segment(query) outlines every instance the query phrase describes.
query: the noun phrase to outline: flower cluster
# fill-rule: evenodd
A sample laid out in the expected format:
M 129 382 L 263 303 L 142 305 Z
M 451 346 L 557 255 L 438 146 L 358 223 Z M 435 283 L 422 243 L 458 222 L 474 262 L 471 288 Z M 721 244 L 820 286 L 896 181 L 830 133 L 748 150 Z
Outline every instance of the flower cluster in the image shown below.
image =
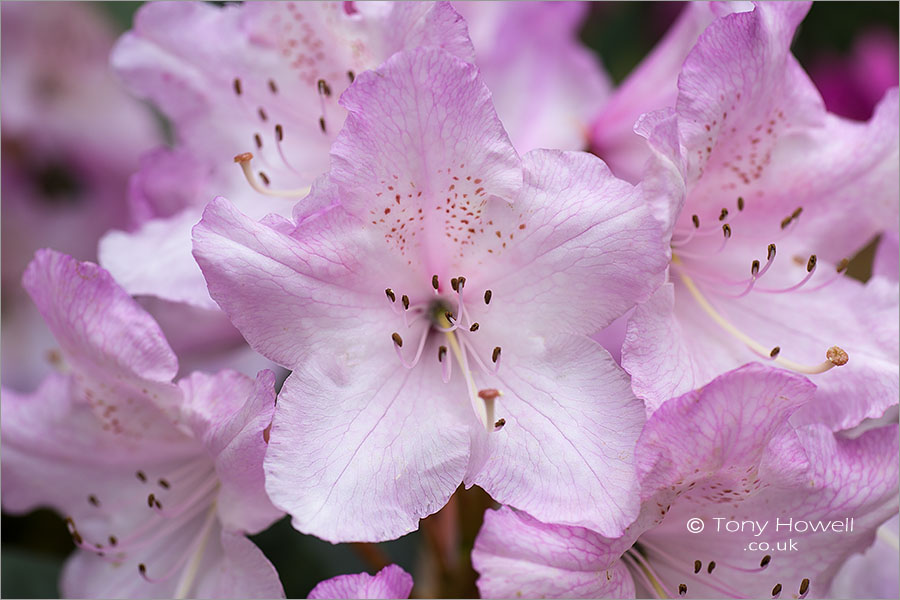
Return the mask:
M 876 536 L 897 543 L 898 477 L 900 144 L 896 77 L 865 122 L 833 115 L 789 48 L 808 3 L 691 3 L 645 60 L 616 89 L 576 35 L 588 5 L 576 3 L 262 2 L 220 6 L 197 2 L 153 2 L 138 10 L 131 30 L 114 43 L 83 7 L 3 5 L 4 293 L 16 310 L 4 309 L 2 431 L 3 510 L 19 514 L 44 506 L 61 513 L 77 549 L 63 569 L 62 594 L 74 597 L 283 597 L 277 570 L 250 538 L 287 514 L 297 531 L 334 543 L 376 543 L 403 537 L 475 485 L 494 502 L 468 548 L 446 518 L 429 538 L 472 561 L 481 597 L 815 597 L 885 593 L 865 582 Z M 413 577 L 392 563 L 376 573 L 345 574 L 318 584 L 310 598 L 407 598 Z M 151 103 L 171 124 L 172 144 L 161 145 L 148 111 L 113 87 L 106 61 L 133 96 Z M 852 258 L 877 239 L 871 277 L 851 277 Z M 78 119 L 97 127 L 93 135 L 72 134 Z M 69 49 L 85 28 L 92 43 Z

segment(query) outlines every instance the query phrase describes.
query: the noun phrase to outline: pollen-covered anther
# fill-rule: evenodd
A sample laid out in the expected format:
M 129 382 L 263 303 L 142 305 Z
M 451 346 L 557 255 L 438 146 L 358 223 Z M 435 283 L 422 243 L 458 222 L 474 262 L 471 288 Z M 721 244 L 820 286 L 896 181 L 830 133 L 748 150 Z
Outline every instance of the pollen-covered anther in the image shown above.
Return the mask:
M 146 575 L 147 571 L 147 566 L 143 563 L 138 564 L 138 569 L 141 575 Z
M 702 561 L 698 560 L 694 560 L 694 574 L 695 574 L 699 573 L 702 568 Z
M 737 199 L 737 205 L 738 211 L 743 211 L 745 204 L 744 198 L 739 196 Z
M 807 272 L 812 272 L 814 268 L 815 269 L 817 262 L 817 258 L 815 254 L 813 254 L 808 258 L 806 269 L 807 267 Z
M 782 589 L 782 585 L 778 582 L 772 589 L 771 595 L 773 598 L 777 598 L 780 596 Z
M 729 212 L 726 208 L 722 208 L 721 211 L 719 218 L 720 221 L 724 221 L 728 216 Z
M 770 352 L 769 355 L 771 358 L 775 358 L 779 355 L 781 350 L 779 346 L 775 346 Z
M 712 574 L 714 570 L 716 567 L 716 562 L 714 561 L 710 561 L 708 565 L 707 570 L 708 574 Z
M 318 79 L 317 86 L 319 93 L 326 97 L 331 97 L 331 88 L 324 79 Z
M 476 332 L 479 328 L 480 327 L 479 323 L 476 322 L 472 324 L 469 329 L 470 332 Z
M 306 195 L 309 191 L 309 187 L 290 190 L 271 190 L 259 184 L 251 168 L 251 162 L 253 158 L 253 154 L 249 152 L 245 152 L 234 156 L 234 162 L 240 165 L 245 178 L 252 189 L 263 195 L 282 198 L 298 198 Z M 260 176 L 268 186 L 269 180 L 264 173 L 260 172 Z M 261 146 L 261 140 L 257 134 L 255 137 L 258 148 Z
M 401 336 L 396 332 L 394 332 L 391 337 L 395 345 L 399 348 L 403 346 L 403 341 Z
M 693 225 L 696 229 L 700 227 L 700 223 L 699 216 L 695 214 L 691 217 Z
M 805 595 L 808 592 L 810 584 L 810 580 L 808 578 L 804 578 L 801 583 L 799 589 L 799 593 L 801 597 Z
M 751 275 L 755 277 L 756 276 L 758 275 L 760 268 L 760 263 L 758 260 L 754 260 L 751 265 Z
M 846 351 L 837 346 L 833 346 L 826 351 L 826 358 L 835 366 L 843 366 L 849 361 L 849 357 Z
M 678 590 L 679 596 L 683 597 L 686 596 L 687 592 L 687 585 L 683 583 L 679 583 Z
M 396 297 L 392 289 L 388 288 L 384 290 L 387 297 L 392 303 L 396 301 Z
M 767 554 L 761 559 L 760 563 L 760 567 L 762 568 L 766 568 L 771 561 L 772 556 Z
M 730 239 L 730 238 L 732 234 L 732 230 L 729 224 L 725 223 L 722 227 L 723 234 L 725 239 Z
M 493 349 L 492 356 L 492 362 L 496 363 L 499 359 L 502 351 L 501 347 L 498 346 Z
M 451 281 L 451 287 L 454 291 L 458 291 L 459 287 L 459 279 L 457 278 L 452 278 Z
M 439 291 L 439 279 L 438 275 L 433 275 L 432 280 L 432 286 L 435 291 Z
M 849 259 L 845 258 L 843 258 L 836 266 L 836 273 L 840 273 L 844 272 L 847 268 L 849 264 Z
M 767 251 L 767 260 L 771 261 L 772 260 L 773 260 L 776 254 L 776 246 L 773 242 L 772 244 L 769 244 Z
M 407 295 L 403 295 L 401 298 L 402 305 L 403 303 L 404 310 L 408 310 L 409 308 L 410 303 L 409 299 Z
M 442 345 L 440 345 L 438 351 L 438 360 L 439 362 L 443 362 L 448 350 L 446 346 Z
M 486 290 L 484 294 L 484 301 L 486 305 L 489 305 L 491 301 L 492 297 L 492 291 L 490 290 Z

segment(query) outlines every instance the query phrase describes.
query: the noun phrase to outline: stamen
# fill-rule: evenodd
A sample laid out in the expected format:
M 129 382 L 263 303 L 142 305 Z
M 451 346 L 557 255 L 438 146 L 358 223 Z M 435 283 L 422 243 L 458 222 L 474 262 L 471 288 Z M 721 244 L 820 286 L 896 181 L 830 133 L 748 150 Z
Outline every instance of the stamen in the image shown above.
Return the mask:
M 695 560 L 694 563 L 694 574 L 695 574 L 699 573 L 702 568 L 702 562 L 699 560 Z
M 470 332 L 475 332 L 480 328 L 479 323 L 476 322 L 472 324 L 469 329 Z
M 348 71 L 347 73 L 349 80 L 351 84 L 353 83 L 355 79 L 355 75 L 353 71 Z
M 771 594 L 772 598 L 779 598 L 782 590 L 782 586 L 781 583 L 777 583 L 773 588 Z
M 714 561 L 710 561 L 708 565 L 707 570 L 708 574 L 712 574 L 716 566 L 716 562 Z
M 395 343 L 395 349 L 402 364 L 408 369 L 412 369 L 418 362 L 422 354 L 424 347 L 430 328 L 427 324 L 423 329 L 417 349 L 416 353 L 412 361 L 408 363 L 404 358 L 400 349 L 402 345 L 402 338 L 399 344 L 396 343 L 400 335 L 396 334 L 398 338 L 394 338 Z
M 484 301 L 486 305 L 489 305 L 491 301 L 492 297 L 492 291 L 490 290 L 486 290 L 484 294 Z
M 678 588 L 679 592 L 679 596 L 683 597 L 686 596 L 687 592 L 687 585 L 683 583 L 680 583 Z
M 721 211 L 719 218 L 719 221 L 724 221 L 727 217 L 729 213 L 727 209 L 728 208 L 722 208 Z
M 745 205 L 743 197 L 738 196 L 737 201 L 737 205 L 738 211 L 743 211 Z
M 808 592 L 810 585 L 810 581 L 808 578 L 804 578 L 801 583 L 799 590 L 800 598 L 804 598 Z
M 730 239 L 732 232 L 730 225 L 726 223 L 722 227 L 723 234 L 725 238 L 726 239 Z
M 242 94 L 242 88 L 241 81 L 239 78 L 235 78 L 233 82 L 233 87 L 235 92 L 237 96 L 241 96 Z
M 699 290 L 693 280 L 682 269 L 678 269 L 679 275 L 688 290 L 703 310 L 724 330 L 739 340 L 752 350 L 761 356 L 769 356 L 771 351 L 754 340 L 733 325 L 717 312 Z M 835 351 L 833 354 L 838 362 L 833 361 L 830 359 L 818 365 L 811 366 L 805 365 L 779 357 L 774 357 L 774 362 L 787 369 L 806 374 L 815 374 L 822 373 L 836 366 L 842 366 L 838 363 L 842 357 Z M 679 268 L 683 264 L 677 255 L 673 257 L 672 264 Z
M 813 276 L 817 267 L 817 259 L 815 253 L 809 257 L 807 264 L 807 274 L 801 281 L 794 285 L 787 288 L 778 289 L 766 288 L 757 288 L 759 292 L 772 293 L 788 293 L 797 290 L 810 280 Z
M 695 230 L 696 229 L 700 228 L 700 223 L 699 216 L 695 214 L 691 217 Z
M 492 353 L 492 362 L 497 363 L 498 363 L 499 360 L 501 356 L 501 347 L 497 346 L 499 347 L 495 347 Z
M 469 368 L 466 354 L 460 346 L 456 334 L 443 328 L 450 347 L 461 368 L 466 381 L 470 402 L 472 407 L 482 424 L 489 433 L 492 431 L 493 420 L 488 418 L 487 406 L 480 398 Z M 438 323 L 436 328 L 443 324 Z M 450 324 L 448 319 L 446 325 Z
M 393 291 L 389 288 L 385 289 L 385 294 L 392 304 L 396 301 L 396 297 Z
M 779 355 L 780 351 L 780 346 L 776 346 L 770 351 L 769 355 L 771 358 L 775 358 Z
M 402 348 L 403 342 L 402 337 L 396 332 L 394 332 L 391 337 L 394 343 L 398 348 Z
M 274 197 L 289 198 L 298 198 L 304 196 L 310 192 L 310 187 L 301 188 L 293 190 L 271 190 L 264 187 L 257 182 L 250 166 L 251 161 L 253 158 L 253 153 L 245 152 L 234 157 L 234 161 L 240 165 L 246 179 L 251 188 L 261 194 Z
M 643 582 L 646 588 L 653 594 L 655 598 L 665 598 L 669 595 L 660 587 L 658 582 L 650 579 L 642 567 L 642 566 L 637 563 L 629 550 L 622 555 L 622 560 L 631 568 L 632 572 L 637 573 Z
M 485 407 L 487 422 L 490 423 L 494 423 L 494 430 L 497 431 L 496 422 L 494 418 L 494 401 L 503 394 L 498 389 L 489 388 L 490 389 L 479 390 L 478 396 L 483 402 Z
M 403 295 L 401 298 L 402 305 L 403 303 L 404 310 L 408 310 L 409 308 L 410 303 L 409 299 L 407 295 Z
M 812 287 L 805 287 L 801 290 L 798 291 L 801 293 L 808 293 L 817 291 L 826 287 L 832 284 L 843 277 L 849 263 L 849 259 L 844 258 L 835 266 L 836 274 L 822 283 Z
M 435 291 L 435 292 L 439 291 L 439 280 L 438 275 L 433 275 L 432 280 L 432 286 Z
M 142 471 L 141 472 L 140 470 L 136 472 L 136 476 L 142 483 L 146 483 L 147 482 L 147 478 L 146 474 Z
M 500 418 L 495 422 L 494 427 L 494 431 L 496 432 L 503 428 L 504 427 L 506 423 L 505 418 Z

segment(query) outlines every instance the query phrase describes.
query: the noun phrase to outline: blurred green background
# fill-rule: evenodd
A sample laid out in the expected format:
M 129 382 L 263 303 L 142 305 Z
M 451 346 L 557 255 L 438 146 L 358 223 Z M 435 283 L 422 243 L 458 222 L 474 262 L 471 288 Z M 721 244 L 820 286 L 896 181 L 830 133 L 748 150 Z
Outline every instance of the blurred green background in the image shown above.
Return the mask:
M 2 518 L 2 597 L 58 597 L 57 581 L 64 559 L 72 551 L 73 546 L 62 520 L 50 511 L 38 511 L 26 516 L 14 517 L 4 514 Z M 679 2 L 601 2 L 592 4 L 589 16 L 582 30 L 582 41 L 597 52 L 614 81 L 621 81 L 661 37 L 682 8 Z M 371 570 L 358 551 L 349 545 L 334 545 L 294 531 L 285 519 L 254 539 L 278 569 L 288 597 L 305 597 L 318 581 L 340 574 Z M 822 2 L 814 5 L 799 31 L 794 44 L 794 53 L 807 68 L 826 56 L 848 56 L 857 37 L 873 30 L 887 31 L 896 37 L 898 26 L 898 2 Z M 424 541 L 423 533 L 417 532 L 398 540 L 378 545 L 388 557 L 414 575 Z M 117 27 L 123 31 L 127 29 L 140 2 L 96 3 L 99 10 L 106 12 Z M 462 581 L 458 590 L 471 589 L 472 581 Z M 469 528 L 477 531 L 477 523 L 472 523 Z M 485 503 L 481 497 L 474 504 Z

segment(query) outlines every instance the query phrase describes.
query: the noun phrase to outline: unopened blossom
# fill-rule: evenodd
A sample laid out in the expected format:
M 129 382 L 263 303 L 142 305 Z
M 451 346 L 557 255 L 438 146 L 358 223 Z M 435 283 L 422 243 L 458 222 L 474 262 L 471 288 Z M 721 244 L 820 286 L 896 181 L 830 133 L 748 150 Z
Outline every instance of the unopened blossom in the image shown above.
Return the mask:
M 752 11 L 720 17 L 708 27 L 683 64 L 675 107 L 645 115 L 638 125 L 657 155 L 646 177 L 659 193 L 650 198 L 658 219 L 667 228 L 672 254 L 669 282 L 637 309 L 628 325 L 622 363 L 632 376 L 634 389 L 652 411 L 664 402 L 754 358 L 816 377 L 817 400 L 803 420 L 825 423 L 837 429 L 853 427 L 865 418 L 879 416 L 897 400 L 898 389 L 897 290 L 896 282 L 872 281 L 866 286 L 843 276 L 849 258 L 880 232 L 895 230 L 898 217 L 898 98 L 896 89 L 888 93 L 868 123 L 855 123 L 827 113 L 814 86 L 789 51 L 791 38 L 809 5 L 760 3 Z
M 650 293 L 659 280 L 665 257 L 656 228 L 636 188 L 614 178 L 602 162 L 587 154 L 535 151 L 520 159 L 503 130 L 475 67 L 440 49 L 398 53 L 376 71 L 360 75 L 340 100 L 350 115 L 332 150 L 332 170 L 298 206 L 298 211 L 320 210 L 296 223 L 271 219 L 256 223 L 223 198 L 210 203 L 194 232 L 194 253 L 206 277 L 211 294 L 257 351 L 294 371 L 280 394 L 266 459 L 267 489 L 274 502 L 292 515 L 295 528 L 331 540 L 386 540 L 416 529 L 419 519 L 440 509 L 460 483 L 480 485 L 495 498 L 551 518 L 591 526 L 615 536 L 637 515 L 631 454 L 642 422 L 642 409 L 608 354 L 587 338 Z
M 131 294 L 146 294 L 207 309 L 217 309 L 191 255 L 190 228 L 199 221 L 203 207 L 217 195 L 226 195 L 245 213 L 257 219 L 271 213 L 289 216 L 296 201 L 306 195 L 313 180 L 329 168 L 328 151 L 347 113 L 336 101 L 359 73 L 377 66 L 398 50 L 423 46 L 442 47 L 468 61 L 474 58 L 464 22 L 448 3 L 257 2 L 221 7 L 199 2 L 153 2 L 142 7 L 135 16 L 134 28 L 120 39 L 110 59 L 115 70 L 134 93 L 153 102 L 172 122 L 177 141 L 174 148 L 159 148 L 143 157 L 141 171 L 132 179 L 129 199 L 138 227 L 132 231 L 111 232 L 101 243 L 100 261 Z M 233 157 L 246 153 L 237 165 Z
M 320 582 L 307 596 L 311 599 L 404 599 L 409 598 L 413 585 L 413 578 L 399 566 L 392 564 L 383 568 L 374 576 L 364 572 L 350 575 L 342 575 Z
M 3 347 L 2 376 L 5 387 L 32 389 L 52 368 L 46 354 L 53 349 L 53 341 L 20 284 L 22 273 L 37 249 L 50 245 L 82 259 L 95 259 L 97 241 L 106 230 L 127 225 L 127 207 L 124 201 L 128 175 L 137 168 L 139 152 L 160 142 L 151 113 L 124 92 L 108 69 L 108 55 L 114 41 L 114 30 L 97 8 L 85 4 L 9 2 L 0 7 L 2 29 L 0 54 L 3 99 L 0 108 L 2 159 L 2 241 Z
M 274 409 L 274 374 L 263 370 L 255 381 L 231 370 L 213 374 L 195 373 L 173 384 L 178 363 L 156 323 L 100 267 L 48 250 L 41 250 L 25 272 L 24 285 L 61 346 L 67 370 L 50 375 L 33 394 L 21 394 L 4 388 L 2 406 L 3 510 L 16 514 L 47 506 L 63 514 L 77 549 L 65 566 L 60 587 L 66 597 L 274 597 L 283 595 L 276 571 L 245 534 L 262 531 L 281 515 L 264 494 L 262 462 L 266 446 L 264 437 Z
M 665 403 L 649 419 L 637 446 L 636 461 L 641 483 L 642 513 L 622 538 L 610 539 L 587 529 L 544 523 L 525 513 L 505 507 L 487 512 L 472 555 L 482 597 L 596 597 L 785 598 L 826 597 L 834 575 L 848 557 L 870 546 L 876 528 L 897 511 L 897 425 L 870 430 L 853 440 L 840 436 L 821 425 L 790 426 L 789 418 L 798 408 L 814 400 L 814 387 L 807 379 L 781 370 L 752 364 L 719 377 L 705 387 Z
M 579 150 L 587 146 L 588 127 L 597 109 L 609 96 L 611 85 L 609 79 L 595 55 L 578 40 L 578 32 L 591 7 L 589 2 L 536 2 L 520 3 L 500 1 L 469 2 L 463 0 L 452 5 L 465 18 L 475 51 L 476 62 L 492 95 L 498 115 L 517 150 L 522 153 L 535 148 Z

